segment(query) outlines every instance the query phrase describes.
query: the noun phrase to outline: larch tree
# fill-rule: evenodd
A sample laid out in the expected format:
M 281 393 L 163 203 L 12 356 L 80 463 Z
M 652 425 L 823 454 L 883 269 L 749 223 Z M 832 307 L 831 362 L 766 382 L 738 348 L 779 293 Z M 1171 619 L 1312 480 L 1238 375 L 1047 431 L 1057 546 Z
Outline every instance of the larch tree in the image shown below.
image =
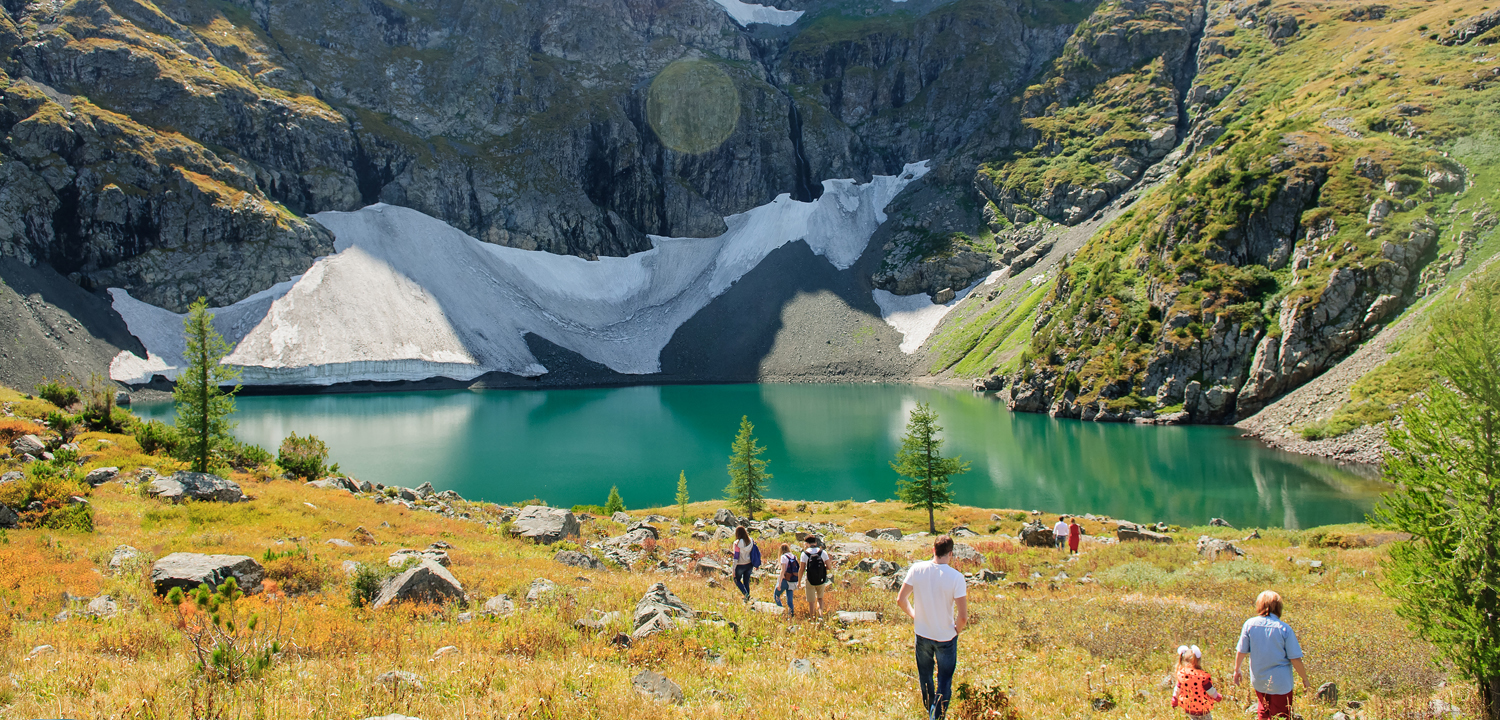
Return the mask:
M 943 458 L 941 452 L 943 441 L 937 415 L 926 403 L 920 403 L 910 412 L 905 434 L 891 468 L 904 478 L 897 481 L 898 497 L 911 509 L 926 509 L 929 519 L 929 532 L 936 535 L 935 512 L 951 505 L 950 476 L 967 472 L 969 465 L 958 458 Z
M 621 496 L 618 490 L 617 486 L 612 486 L 604 508 L 606 514 L 611 515 L 620 512 L 624 512 L 626 508 Z
M 725 491 L 725 499 L 744 513 L 747 519 L 753 520 L 755 513 L 765 509 L 764 496 L 766 482 L 773 476 L 765 470 L 767 462 L 759 457 L 765 450 L 754 437 L 754 428 L 746 416 L 742 416 L 740 427 L 733 445 L 728 470 L 731 480 Z
M 680 471 L 677 487 L 675 499 L 679 507 L 680 515 L 680 521 L 686 524 L 687 518 L 687 506 L 690 500 L 687 483 L 685 476 L 685 471 Z
M 239 390 L 240 369 L 220 362 L 232 350 L 212 325 L 213 315 L 207 311 L 206 299 L 200 297 L 191 307 L 184 321 L 185 365 L 178 374 L 173 394 L 176 413 L 176 428 L 181 441 L 179 447 L 180 456 L 196 472 L 210 472 L 215 448 L 233 440 L 230 434 L 234 424 L 228 418 L 236 411 L 233 397 Z M 235 382 L 233 389 L 226 391 L 222 388 Z
M 1383 466 L 1386 479 L 1395 484 L 1372 516 L 1380 527 L 1411 534 L 1411 539 L 1393 544 L 1384 564 L 1387 576 L 1381 588 L 1398 602 L 1397 611 L 1419 635 L 1438 647 L 1441 659 L 1477 685 L 1486 720 L 1500 720 L 1500 282 L 1465 287 L 1450 309 L 1432 322 L 1430 362 L 1438 380 L 1401 412 L 1401 423 L 1392 425 L 1387 433 L 1390 449 Z

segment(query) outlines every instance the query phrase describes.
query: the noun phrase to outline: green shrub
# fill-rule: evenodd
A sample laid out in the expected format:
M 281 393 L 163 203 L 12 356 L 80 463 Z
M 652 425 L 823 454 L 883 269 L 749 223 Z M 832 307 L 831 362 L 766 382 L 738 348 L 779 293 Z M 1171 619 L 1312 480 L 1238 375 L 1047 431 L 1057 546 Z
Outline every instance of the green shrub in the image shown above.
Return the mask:
M 45 528 L 81 532 L 93 532 L 92 507 L 86 504 L 74 505 L 70 503 L 70 497 L 86 495 L 89 491 L 74 478 L 72 473 L 60 470 L 52 464 L 38 462 L 27 466 L 27 476 L 20 480 L 0 485 L 0 503 L 14 509 L 20 517 L 20 526 L 26 528 Z
M 396 570 L 388 567 L 374 567 L 361 563 L 352 577 L 349 598 L 352 607 L 364 607 L 373 603 L 378 596 L 386 579 L 396 574 Z
M 91 375 L 83 399 L 84 407 L 79 416 L 80 421 L 91 430 L 106 432 L 121 432 L 130 417 L 129 413 L 117 413 L 114 401 L 115 388 L 100 375 Z
M 94 523 L 92 506 L 87 504 L 70 504 L 46 513 L 40 517 L 37 526 L 42 528 L 69 532 L 90 533 L 94 532 Z
M 604 506 L 596 505 L 589 505 L 581 504 L 570 507 L 570 511 L 576 515 L 587 513 L 594 516 L 607 517 L 613 513 L 608 512 Z
M 71 441 L 78 433 L 80 429 L 77 418 L 56 410 L 47 413 L 44 419 L 47 425 L 61 436 L 63 444 Z
M 264 555 L 263 565 L 267 578 L 275 581 L 281 591 L 289 595 L 299 595 L 321 591 L 332 578 L 333 573 L 329 567 L 317 561 L 316 557 L 307 549 L 299 547 L 293 550 L 279 553 L 268 549 Z
M 180 441 L 175 428 L 158 420 L 152 420 L 138 425 L 133 433 L 134 437 L 145 453 L 152 454 L 174 454 Z
M 244 470 L 265 466 L 271 463 L 272 457 L 268 450 L 254 444 L 236 441 L 225 444 L 221 451 L 225 461 L 233 467 Z
M 56 382 L 47 381 L 35 387 L 37 396 L 61 408 L 67 408 L 79 402 L 81 397 L 79 392 L 76 388 Z
M 617 486 L 612 486 L 604 508 L 605 515 L 612 515 L 617 512 L 624 512 L 626 507 L 619 493 Z
M 281 444 L 276 463 L 285 471 L 304 480 L 314 480 L 323 477 L 326 472 L 325 462 L 328 454 L 326 445 L 314 435 L 299 437 L 296 433 L 292 433 Z

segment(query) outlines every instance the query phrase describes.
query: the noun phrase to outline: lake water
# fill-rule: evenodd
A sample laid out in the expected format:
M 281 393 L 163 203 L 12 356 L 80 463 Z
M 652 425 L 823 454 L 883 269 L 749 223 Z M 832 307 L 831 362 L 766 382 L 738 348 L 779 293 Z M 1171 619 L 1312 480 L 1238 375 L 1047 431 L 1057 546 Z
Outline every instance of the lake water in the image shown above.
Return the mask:
M 1384 485 L 1336 464 L 1269 449 L 1227 427 L 1157 427 L 1078 422 L 1007 411 L 1003 404 L 963 389 L 892 384 L 737 384 L 522 391 L 497 390 L 239 397 L 236 435 L 273 451 L 289 432 L 318 435 L 347 474 L 374 482 L 455 490 L 468 499 L 510 503 L 536 497 L 555 505 L 602 504 L 614 484 L 630 508 L 672 504 L 679 471 L 685 471 L 693 500 L 721 497 L 730 445 L 742 415 L 750 416 L 770 464 L 769 497 L 812 500 L 894 498 L 897 475 L 889 468 L 909 411 L 917 402 L 931 403 L 945 429 L 945 452 L 971 462 L 971 472 L 953 479 L 957 502 L 975 506 L 1102 514 L 1143 521 L 1201 524 L 1221 516 L 1237 526 L 1305 527 L 1362 520 Z M 134 406 L 141 417 L 172 421 L 170 404 Z

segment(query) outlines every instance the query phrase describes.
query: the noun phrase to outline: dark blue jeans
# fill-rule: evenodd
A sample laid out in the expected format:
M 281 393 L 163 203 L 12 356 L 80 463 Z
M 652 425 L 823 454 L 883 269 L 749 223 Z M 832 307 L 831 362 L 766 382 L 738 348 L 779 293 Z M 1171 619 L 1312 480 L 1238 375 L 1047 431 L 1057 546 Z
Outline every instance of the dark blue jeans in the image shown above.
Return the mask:
M 750 597 L 750 583 L 752 567 L 749 563 L 734 566 L 734 581 L 736 586 L 742 593 L 747 601 Z
M 781 599 L 784 592 L 786 598 L 786 607 L 790 613 L 794 615 L 794 598 L 796 593 L 791 582 L 785 579 L 780 579 L 774 595 L 776 605 L 781 605 Z
M 952 696 L 952 677 L 956 666 L 957 652 L 957 637 L 945 642 L 935 641 L 916 635 L 915 648 L 915 655 L 924 708 L 928 709 L 932 717 L 943 718 Z M 933 677 L 934 668 L 937 673 L 935 688 Z

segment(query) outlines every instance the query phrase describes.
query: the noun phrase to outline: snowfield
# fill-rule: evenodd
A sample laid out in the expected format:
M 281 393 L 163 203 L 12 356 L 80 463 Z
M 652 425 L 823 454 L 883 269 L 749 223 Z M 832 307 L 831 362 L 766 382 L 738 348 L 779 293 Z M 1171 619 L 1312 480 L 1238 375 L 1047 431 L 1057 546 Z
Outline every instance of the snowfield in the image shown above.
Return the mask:
M 235 349 L 224 362 L 242 367 L 245 385 L 326 385 L 345 382 L 419 380 L 438 376 L 467 381 L 492 370 L 530 377 L 546 373 L 525 343 L 529 332 L 624 374 L 659 373 L 661 352 L 679 327 L 778 248 L 799 239 L 840 270 L 852 267 L 885 217 L 884 208 L 906 185 L 929 172 L 926 161 L 907 165 L 899 176 L 877 176 L 863 185 L 851 180 L 827 180 L 820 198 L 807 204 L 782 195 L 768 204 L 725 219 L 729 231 L 719 237 L 703 239 L 652 237 L 653 249 L 627 257 L 605 257 L 596 261 L 482 243 L 441 221 L 414 210 L 381 204 L 350 212 L 326 212 L 313 216 L 334 233 L 336 254 L 320 259 L 303 275 L 215 312 L 215 327 Z M 123 289 L 110 289 L 114 306 L 149 352 L 146 359 L 124 351 L 111 364 L 112 379 L 139 385 L 157 374 L 172 378 L 183 363 L 182 316 L 131 298 Z
M 794 24 L 804 13 L 804 11 L 788 11 L 769 6 L 746 3 L 741 0 L 713 0 L 719 5 L 742 27 L 747 27 L 751 24 L 756 23 L 783 26 Z

